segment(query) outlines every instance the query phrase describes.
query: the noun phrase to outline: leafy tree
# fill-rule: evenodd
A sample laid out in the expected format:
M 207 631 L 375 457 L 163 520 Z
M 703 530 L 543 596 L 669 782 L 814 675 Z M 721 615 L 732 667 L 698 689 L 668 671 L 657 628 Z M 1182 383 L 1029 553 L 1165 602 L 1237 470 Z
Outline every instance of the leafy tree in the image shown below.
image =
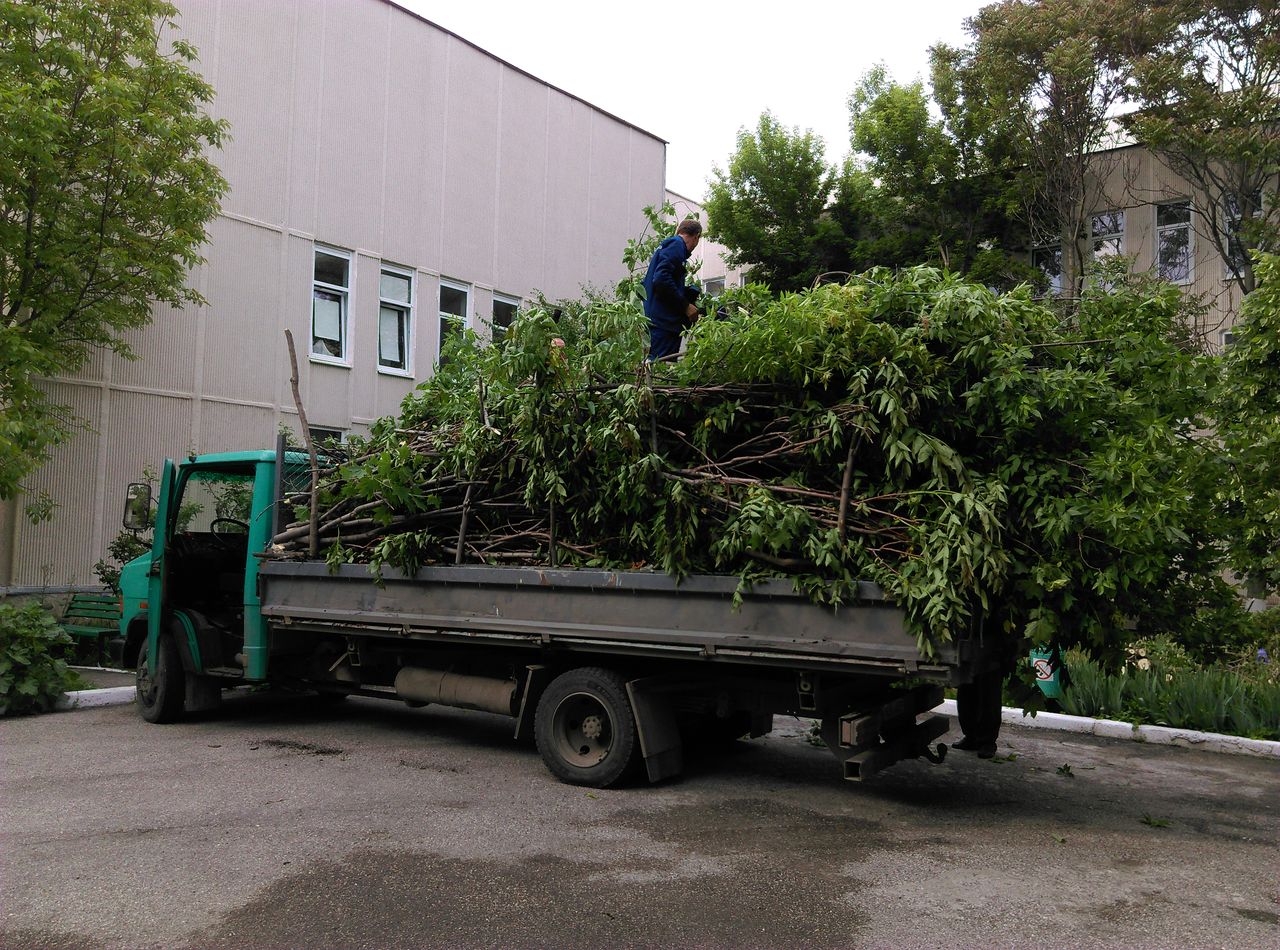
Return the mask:
M 740 130 L 735 153 L 729 159 L 727 170 L 715 167 L 706 208 L 711 236 L 729 248 L 728 263 L 732 266 L 750 264 L 752 278 L 777 290 L 792 290 L 806 286 L 826 268 L 821 250 L 832 245 L 832 224 L 823 223 L 836 178 L 824 160 L 824 143 L 811 132 L 786 128 L 767 111 L 762 114 L 754 131 Z
M 860 164 L 874 184 L 872 208 L 882 254 L 867 263 L 894 265 L 933 263 L 961 273 L 971 273 L 990 286 L 1009 286 L 1032 275 L 1008 253 L 1026 245 L 1012 218 L 1020 182 L 1019 164 L 1013 157 L 1007 121 L 989 111 L 979 90 L 973 89 L 973 72 L 964 68 L 966 53 L 940 46 L 933 51 L 932 100 L 922 81 L 904 85 L 893 83 L 882 66 L 875 67 L 865 75 L 849 101 L 852 146 L 862 156 Z M 901 257 L 883 253 L 887 237 L 897 235 Z
M 1152 34 L 1131 52 L 1131 92 L 1139 109 L 1126 117 L 1126 124 L 1136 137 L 1197 191 L 1205 212 L 1192 217 L 1199 236 L 1218 252 L 1226 270 L 1247 294 L 1258 284 L 1248 250 L 1280 251 L 1280 203 L 1275 200 L 1280 159 L 1280 3 L 1271 0 L 1261 2 L 1176 0 L 1152 5 L 1146 17 Z
M 1220 503 L 1229 525 L 1231 567 L 1270 591 L 1280 589 L 1280 258 L 1262 255 L 1253 266 L 1260 283 L 1245 299 L 1240 322 L 1235 327 L 1236 341 L 1224 357 L 1225 375 L 1214 410 L 1228 468 L 1218 485 Z
M 68 437 L 74 421 L 66 408 L 53 404 L 38 378 L 78 370 L 96 347 L 131 356 L 124 332 L 148 324 L 153 300 L 176 307 L 203 302 L 186 283 L 187 270 L 201 262 L 199 251 L 227 184 L 206 154 L 226 137 L 226 124 L 205 114 L 214 90 L 192 69 L 197 53 L 188 43 L 168 39 L 176 9 L 165 0 L 24 0 L 0 4 L 0 497 L 14 497 L 24 477 L 46 458 L 49 448 Z
M 972 39 L 966 60 L 957 64 L 957 72 L 971 89 L 980 90 L 990 113 L 1006 119 L 1018 154 L 1026 161 L 1028 176 L 1024 215 L 1034 243 L 1060 244 L 1063 250 L 1063 287 L 1072 296 L 1078 295 L 1088 254 L 1090 216 L 1106 204 L 1103 186 L 1115 164 L 1103 151 L 1112 142 L 1110 116 L 1126 100 L 1127 80 L 1125 51 L 1133 48 L 1143 19 L 1133 17 L 1134 6 L 1124 0 L 1036 0 L 1003 0 L 985 7 L 966 23 Z

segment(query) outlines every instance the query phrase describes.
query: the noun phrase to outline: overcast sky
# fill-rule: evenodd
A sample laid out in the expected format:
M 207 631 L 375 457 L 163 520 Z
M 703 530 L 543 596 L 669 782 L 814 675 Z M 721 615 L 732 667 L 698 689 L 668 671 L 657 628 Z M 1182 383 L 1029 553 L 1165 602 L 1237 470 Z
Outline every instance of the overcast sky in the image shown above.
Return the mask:
M 964 43 L 963 20 L 985 4 L 979 0 L 801 0 L 762 3 L 751 0 L 704 0 L 616 3 L 605 0 L 544 0 L 537 2 L 498 0 L 398 0 L 401 4 L 522 69 L 668 141 L 667 182 L 669 189 L 700 201 L 713 165 L 725 166 L 741 127 L 754 127 L 761 112 L 768 109 L 784 124 L 812 130 L 824 139 L 828 161 L 848 154 L 847 99 L 863 72 L 882 61 L 897 81 L 928 76 L 927 49 L 936 42 Z

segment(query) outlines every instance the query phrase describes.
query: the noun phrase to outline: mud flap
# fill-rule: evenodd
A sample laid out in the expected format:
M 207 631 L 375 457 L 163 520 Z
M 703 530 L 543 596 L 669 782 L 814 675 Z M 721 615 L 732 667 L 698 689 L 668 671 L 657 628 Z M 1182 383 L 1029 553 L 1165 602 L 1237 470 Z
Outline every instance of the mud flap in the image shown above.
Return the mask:
M 668 677 L 650 677 L 627 682 L 627 690 L 631 703 L 648 778 L 652 783 L 679 774 L 683 771 L 683 746 L 669 695 L 671 684 Z
M 212 711 L 218 709 L 221 704 L 221 685 L 220 681 L 211 677 L 197 675 L 190 672 L 185 672 L 185 689 L 184 712 L 189 713 Z
M 518 741 L 532 741 L 534 737 L 534 723 L 537 704 L 542 692 L 553 677 L 552 671 L 541 665 L 528 665 L 526 669 L 526 675 L 516 719 L 514 738 Z

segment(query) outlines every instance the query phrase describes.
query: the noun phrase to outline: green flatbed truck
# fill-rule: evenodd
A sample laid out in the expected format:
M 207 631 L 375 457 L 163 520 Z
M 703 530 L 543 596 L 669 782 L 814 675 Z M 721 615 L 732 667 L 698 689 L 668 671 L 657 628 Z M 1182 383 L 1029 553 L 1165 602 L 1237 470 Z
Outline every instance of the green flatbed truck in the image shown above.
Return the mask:
M 172 722 L 189 712 L 215 710 L 227 689 L 259 683 L 338 698 L 357 694 L 419 705 L 435 703 L 510 716 L 515 738 L 532 738 L 550 771 L 565 782 L 602 788 L 644 773 L 653 782 L 681 772 L 687 742 L 767 734 L 776 713 L 815 718 L 848 779 L 860 780 L 906 757 L 940 758 L 946 747 L 930 745 L 950 723 L 932 712 L 946 687 L 960 685 L 997 666 L 996 650 L 975 633 L 925 658 L 904 628 L 903 616 L 873 584 L 862 584 L 857 602 L 838 608 L 816 605 L 780 580 L 758 584 L 734 607 L 737 577 L 702 576 L 675 581 L 663 573 L 465 565 L 423 568 L 411 577 L 386 568 L 378 579 L 364 566 L 273 559 L 268 549 L 283 520 L 285 485 L 308 471 L 304 455 L 274 451 L 223 453 L 165 462 L 154 499 L 149 485 L 129 486 L 125 526 L 154 528 L 153 548 L 121 570 L 123 658 L 137 669 L 138 708 L 149 723 Z

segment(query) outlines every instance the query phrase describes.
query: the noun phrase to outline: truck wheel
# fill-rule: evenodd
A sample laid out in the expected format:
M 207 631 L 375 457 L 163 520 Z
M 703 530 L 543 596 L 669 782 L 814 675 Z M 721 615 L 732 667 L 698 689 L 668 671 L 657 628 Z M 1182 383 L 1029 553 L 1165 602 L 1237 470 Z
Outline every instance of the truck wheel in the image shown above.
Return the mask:
M 551 772 L 566 783 L 597 788 L 609 787 L 627 777 L 639 761 L 636 723 L 623 678 L 616 673 L 601 668 L 585 667 L 566 672 L 551 682 L 541 696 L 536 711 L 534 733 L 539 754 Z
M 137 699 L 140 712 L 144 720 L 153 723 L 166 723 L 175 721 L 180 718 L 184 708 L 185 676 L 176 645 L 170 635 L 162 633 L 157 644 L 157 661 L 155 672 L 149 670 L 145 643 L 139 653 L 136 675 Z

